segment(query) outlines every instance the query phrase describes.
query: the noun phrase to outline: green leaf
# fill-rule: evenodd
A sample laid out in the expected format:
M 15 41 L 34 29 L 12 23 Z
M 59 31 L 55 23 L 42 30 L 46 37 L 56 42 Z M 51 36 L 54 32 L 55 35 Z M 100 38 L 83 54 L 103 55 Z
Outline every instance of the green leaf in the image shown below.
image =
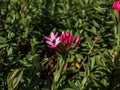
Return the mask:
M 73 82 L 69 81 L 68 82 L 70 86 L 71 87 L 75 90 L 79 90 L 79 86 L 78 88 Z
M 97 65 L 103 66 L 103 64 L 99 55 L 96 55 L 94 58 L 96 62 Z
M 62 90 L 74 90 L 76 89 L 69 88 L 65 88 Z
M 98 27 L 99 29 L 99 25 L 94 19 L 93 22 L 94 26 Z
M 84 77 L 81 83 L 82 83 L 82 87 L 84 87 L 87 82 L 87 77 Z
M 83 58 L 84 57 L 80 54 L 75 54 L 76 59 L 78 62 L 82 62 L 81 61 Z
M 93 34 L 95 34 L 96 36 L 97 32 L 97 31 L 95 27 L 93 26 L 91 30 Z
M 7 79 L 7 81 L 8 89 L 12 90 L 10 89 L 14 90 L 18 85 L 22 78 L 23 74 L 23 70 L 20 69 L 16 69 L 14 70 L 8 74 Z
M 59 81 L 60 75 L 60 71 L 59 73 L 58 71 L 54 73 L 54 81 L 57 82 Z
M 84 33 L 86 40 L 86 41 L 88 44 L 89 48 L 93 47 L 92 46 L 92 40 L 91 39 L 86 32 Z

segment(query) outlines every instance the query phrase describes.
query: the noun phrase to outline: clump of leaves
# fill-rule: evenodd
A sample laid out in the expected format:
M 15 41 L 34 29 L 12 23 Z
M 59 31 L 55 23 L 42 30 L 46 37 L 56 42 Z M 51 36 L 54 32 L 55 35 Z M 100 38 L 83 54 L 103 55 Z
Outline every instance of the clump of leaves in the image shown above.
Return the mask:
M 50 31 L 56 32 L 60 32 L 65 31 L 70 32 L 76 36 L 81 35 L 81 44 L 71 51 L 69 57 L 68 64 L 66 68 L 66 72 L 63 76 L 63 78 L 58 89 L 67 90 L 76 90 L 101 89 L 99 90 L 106 89 L 119 89 L 119 49 L 118 29 L 116 25 L 119 23 L 112 20 L 116 20 L 111 9 L 110 9 L 114 0 L 96 0 L 98 1 L 90 0 L 31 0 L 5 0 L 0 2 L 0 9 L 1 7 L 0 16 L 0 71 L 0 88 L 8 90 L 8 88 L 17 89 L 26 89 L 33 90 L 33 89 L 37 90 L 41 89 L 42 90 L 51 88 L 53 78 L 53 74 L 56 69 L 56 63 L 58 59 L 54 50 L 50 50 L 46 45 L 43 37 L 49 35 Z

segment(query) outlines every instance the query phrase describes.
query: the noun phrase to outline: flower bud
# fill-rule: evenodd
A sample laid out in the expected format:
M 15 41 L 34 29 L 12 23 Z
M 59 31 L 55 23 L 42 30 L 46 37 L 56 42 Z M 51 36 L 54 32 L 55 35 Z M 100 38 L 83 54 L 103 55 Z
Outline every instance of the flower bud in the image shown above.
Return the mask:
M 78 36 L 75 42 L 75 44 L 79 44 L 81 39 L 80 36 Z
M 71 47 L 74 48 L 75 48 L 77 44 L 79 44 L 81 39 L 79 35 L 76 39 L 76 40 L 73 46 Z

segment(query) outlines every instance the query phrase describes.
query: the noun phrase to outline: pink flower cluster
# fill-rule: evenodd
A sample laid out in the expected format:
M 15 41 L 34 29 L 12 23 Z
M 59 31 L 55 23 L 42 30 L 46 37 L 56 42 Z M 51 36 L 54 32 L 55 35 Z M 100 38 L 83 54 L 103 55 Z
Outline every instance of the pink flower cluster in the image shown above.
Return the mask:
M 115 1 L 112 6 L 112 9 L 116 9 L 119 13 L 120 11 L 120 0 L 119 1 Z
M 50 37 L 45 36 L 44 38 L 48 41 L 45 42 L 47 43 L 49 48 L 56 48 L 57 46 L 60 42 L 60 37 L 58 37 L 58 31 L 55 35 L 52 31 L 50 34 Z
M 61 36 L 60 37 L 61 42 L 62 42 L 66 45 L 67 49 L 70 49 L 71 47 L 71 44 L 73 40 L 73 35 L 69 32 L 62 32 Z M 79 45 L 80 40 L 80 36 L 78 36 L 73 46 L 72 47 L 73 49 L 78 43 Z
M 59 38 L 58 33 L 58 31 L 55 35 L 52 31 L 50 34 L 50 37 L 46 36 L 44 38 L 46 39 L 46 43 L 47 43 L 49 48 L 57 48 L 57 46 L 61 43 L 63 43 L 66 47 L 68 49 L 76 47 L 76 44 L 77 46 L 80 42 L 80 38 L 81 40 L 80 36 L 77 37 L 74 44 L 71 46 L 73 39 L 73 35 L 69 32 L 62 32 L 62 33 Z

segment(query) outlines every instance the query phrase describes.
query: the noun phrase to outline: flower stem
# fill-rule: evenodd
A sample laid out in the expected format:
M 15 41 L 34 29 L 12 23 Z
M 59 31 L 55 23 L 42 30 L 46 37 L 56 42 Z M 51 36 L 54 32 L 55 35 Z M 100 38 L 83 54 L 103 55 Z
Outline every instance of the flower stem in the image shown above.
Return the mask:
M 66 53 L 62 54 L 63 55 L 59 54 L 58 55 L 58 60 L 56 66 L 57 66 L 55 71 L 54 74 L 54 78 L 53 83 L 51 89 L 52 90 L 57 90 L 60 85 L 62 81 L 63 76 L 62 75 L 64 74 L 65 70 L 64 68 L 66 67 L 67 58 L 68 54 Z

